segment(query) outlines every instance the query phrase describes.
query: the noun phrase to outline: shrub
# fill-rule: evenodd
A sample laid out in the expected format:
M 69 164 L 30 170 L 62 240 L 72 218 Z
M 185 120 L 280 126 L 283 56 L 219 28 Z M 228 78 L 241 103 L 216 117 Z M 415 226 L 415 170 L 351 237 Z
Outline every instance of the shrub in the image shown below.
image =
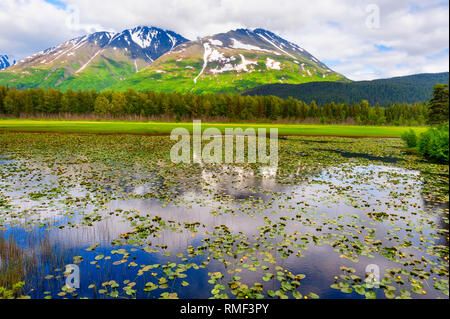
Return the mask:
M 444 163 L 448 163 L 449 159 L 449 123 L 430 129 L 421 136 L 418 143 L 420 153 L 427 158 L 439 162 Z
M 402 138 L 406 143 L 409 148 L 414 148 L 417 146 L 418 138 L 414 130 L 410 129 L 410 130 L 402 134 Z
M 11 290 L 8 290 L 8 289 L 4 287 L 0 287 L 0 299 L 29 299 L 29 296 L 22 296 L 21 292 L 25 284 L 24 282 L 20 282 L 18 283 L 13 285 Z

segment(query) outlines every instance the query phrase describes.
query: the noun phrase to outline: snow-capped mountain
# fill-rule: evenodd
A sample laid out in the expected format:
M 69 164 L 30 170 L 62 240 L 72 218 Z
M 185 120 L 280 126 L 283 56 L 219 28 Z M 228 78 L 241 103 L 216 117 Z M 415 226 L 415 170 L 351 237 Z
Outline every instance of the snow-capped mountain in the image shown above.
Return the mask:
M 165 53 L 170 51 L 178 45 L 187 41 L 189 41 L 177 33 L 170 31 L 166 31 L 155 27 L 149 28 L 140 26 L 130 30 L 126 30 L 121 33 L 114 36 L 108 45 L 112 47 L 123 48 L 127 48 L 130 52 L 133 58 L 143 57 L 151 61 L 155 60 Z
M 116 82 L 121 81 L 149 65 L 158 58 L 188 40 L 174 32 L 152 27 L 141 26 L 133 29 L 125 30 L 119 33 L 105 32 L 98 32 L 76 38 L 56 46 L 37 53 L 20 61 L 13 67 L 8 70 L 17 74 L 41 73 L 41 76 L 30 77 L 30 83 L 24 83 L 23 76 L 17 84 L 10 80 L 19 87 L 31 87 L 40 86 L 53 87 L 61 89 L 84 89 L 88 84 L 92 89 L 101 90 Z
M 250 88 L 269 83 L 290 83 L 295 84 L 316 81 L 336 81 L 347 80 L 341 75 L 336 73 L 305 50 L 299 46 L 282 38 L 271 32 L 263 29 L 239 29 L 206 37 L 200 40 L 187 42 L 180 45 L 162 56 L 148 67 L 124 81 L 116 84 L 113 88 L 122 89 L 133 86 L 142 89 L 170 91 L 175 90 L 183 92 L 216 92 L 237 93 Z
M 23 59 L 13 66 L 0 72 L 0 84 L 14 85 L 19 88 L 37 87 L 80 90 L 92 89 L 99 90 L 112 89 L 125 90 L 129 88 L 144 90 L 189 92 L 200 93 L 205 92 L 238 93 L 264 84 L 277 83 L 297 84 L 318 81 L 348 81 L 345 77 L 335 72 L 298 45 L 288 41 L 269 31 L 262 29 L 239 29 L 191 41 L 174 32 L 152 27 L 139 26 L 119 33 L 99 32 L 76 38 Z
M 327 69 L 326 65 L 322 63 L 309 53 L 299 46 L 282 38 L 270 31 L 258 28 L 253 30 L 245 29 L 239 29 L 225 33 L 218 34 L 206 39 L 205 40 L 218 47 L 226 47 L 236 49 L 241 49 L 258 52 L 270 52 L 276 55 L 283 55 L 296 59 L 299 55 L 322 68 Z
M 5 69 L 15 64 L 16 62 L 14 58 L 10 56 L 6 55 L 0 55 L 0 70 Z
M 78 53 L 83 52 L 83 49 L 88 46 L 98 49 L 96 53 L 100 54 L 107 50 L 118 51 L 122 51 L 133 60 L 141 59 L 149 63 L 155 60 L 178 45 L 189 40 L 174 32 L 160 29 L 155 27 L 140 26 L 133 29 L 125 30 L 119 33 L 103 32 L 99 32 L 73 39 L 58 46 L 47 49 L 23 60 L 19 61 L 18 66 L 23 66 L 36 63 L 45 64 L 52 63 L 58 60 L 72 56 L 76 57 Z

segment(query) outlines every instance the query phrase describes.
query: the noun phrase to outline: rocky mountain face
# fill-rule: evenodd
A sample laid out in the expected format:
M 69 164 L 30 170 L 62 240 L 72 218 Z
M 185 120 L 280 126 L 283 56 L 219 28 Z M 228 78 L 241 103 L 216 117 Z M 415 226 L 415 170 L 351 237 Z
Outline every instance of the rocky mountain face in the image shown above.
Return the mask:
M 20 61 L 13 67 L 8 70 L 9 74 L 3 77 L 9 77 L 11 84 L 21 87 L 51 87 L 63 89 L 93 89 L 100 90 L 124 79 L 144 68 L 160 57 L 180 44 L 189 41 L 179 34 L 153 27 L 141 26 L 118 33 L 104 32 L 99 32 L 73 39 L 59 45 L 37 53 Z M 0 83 L 2 77 L 0 73 Z
M 33 87 L 81 90 L 104 90 L 108 89 L 123 90 L 127 89 L 203 93 L 238 93 L 261 85 L 273 83 L 283 83 L 296 84 L 321 81 L 348 81 L 345 77 L 333 71 L 301 47 L 280 37 L 272 32 L 262 29 L 239 29 L 206 37 L 195 41 L 190 41 L 177 33 L 153 27 L 140 26 L 119 33 L 99 32 L 74 39 L 35 54 L 20 61 L 14 66 L 0 72 L 0 84 L 14 85 L 19 88 L 28 88 Z
M 195 41 L 186 42 L 162 56 L 148 67 L 125 80 L 117 83 L 113 88 L 118 89 L 125 89 L 131 87 L 141 90 L 171 91 L 203 93 L 237 93 L 250 88 L 269 83 L 290 83 L 295 84 L 316 81 L 346 81 L 345 77 L 333 71 L 301 47 L 282 38 L 269 31 L 261 29 L 252 30 L 244 29 L 240 29 L 229 32 L 218 34 Z

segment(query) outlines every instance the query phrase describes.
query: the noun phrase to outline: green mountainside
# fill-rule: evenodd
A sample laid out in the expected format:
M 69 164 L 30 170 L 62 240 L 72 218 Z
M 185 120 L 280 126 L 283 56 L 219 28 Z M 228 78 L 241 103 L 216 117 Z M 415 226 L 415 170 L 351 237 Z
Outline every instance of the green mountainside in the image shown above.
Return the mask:
M 125 79 L 151 64 L 155 60 L 180 44 L 189 41 L 174 32 L 151 27 L 140 26 L 133 29 L 123 31 L 119 33 L 99 32 L 73 39 L 62 44 L 37 53 L 20 61 L 16 65 L 0 71 L 0 84 L 16 87 L 20 89 L 27 88 L 53 88 L 65 91 L 69 89 L 78 90 L 95 90 L 100 91 L 108 88 L 112 85 Z
M 307 103 L 314 101 L 321 105 L 332 102 L 349 104 L 361 102 L 363 100 L 368 100 L 371 105 L 379 104 L 381 106 L 386 106 L 392 103 L 410 103 L 428 101 L 431 97 L 434 85 L 438 83 L 449 83 L 449 72 L 429 74 L 422 74 L 378 80 L 353 82 L 346 83 L 338 82 L 315 82 L 297 85 L 283 84 L 273 84 L 265 85 L 244 91 L 242 94 L 247 95 L 277 96 L 285 99 L 291 97 L 301 100 Z
M 181 37 L 154 59 L 141 54 L 131 54 L 132 49 L 139 52 L 139 48 L 129 44 L 141 32 L 134 29 L 122 35 L 121 42 L 116 43 L 118 35 L 102 32 L 72 40 L 23 60 L 16 66 L 0 71 L 0 84 L 22 88 L 55 88 L 65 91 L 69 89 L 78 90 L 125 90 L 132 88 L 139 91 L 152 90 L 161 92 L 200 93 L 239 93 L 244 90 L 271 83 L 289 83 L 296 84 L 314 81 L 349 81 L 343 76 L 336 73 L 300 47 L 279 37 L 272 32 L 261 29 L 252 30 L 240 29 L 204 38 L 197 41 L 188 41 Z M 135 41 L 141 46 L 148 45 L 148 41 Z
M 139 91 L 150 90 L 163 92 L 200 93 L 237 93 L 266 83 L 305 83 L 313 81 L 349 81 L 343 76 L 336 73 L 298 46 L 283 39 L 268 31 L 260 29 L 252 31 L 245 29 L 240 29 L 185 43 L 179 46 L 174 50 L 164 55 L 149 66 L 126 80 L 113 85 L 110 89 L 125 90 L 131 87 Z
M 429 100 L 435 83 L 448 83 L 448 73 L 425 74 L 381 80 L 353 82 L 328 67 L 302 48 L 264 29 L 239 29 L 206 37 L 196 41 L 190 41 L 173 32 L 153 27 L 140 26 L 119 33 L 99 32 L 77 38 L 27 57 L 16 64 L 0 71 L 0 84 L 21 89 L 35 88 L 67 90 L 125 91 L 129 89 L 144 91 L 191 93 L 219 93 L 253 95 L 272 95 L 284 98 L 292 97 L 309 103 L 314 100 L 319 104 L 333 102 L 350 104 L 364 100 L 384 106 L 397 102 L 411 103 Z

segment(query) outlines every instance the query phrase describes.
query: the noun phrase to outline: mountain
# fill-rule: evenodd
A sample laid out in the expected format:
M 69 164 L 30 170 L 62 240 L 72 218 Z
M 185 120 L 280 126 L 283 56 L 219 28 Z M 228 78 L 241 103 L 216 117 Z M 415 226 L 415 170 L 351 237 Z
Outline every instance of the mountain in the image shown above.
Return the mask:
M 13 57 L 6 55 L 0 55 L 0 70 L 5 69 L 16 63 L 15 59 Z
M 195 41 L 186 42 L 165 54 L 144 69 L 124 80 L 112 85 L 110 89 L 124 90 L 131 88 L 138 90 L 150 90 L 167 92 L 218 93 L 238 93 L 244 90 L 269 83 L 291 83 L 295 84 L 316 81 L 348 81 L 345 77 L 333 71 L 309 53 L 297 45 L 283 39 L 269 31 L 261 29 L 252 30 L 244 29 L 239 29 L 230 32 L 218 34 Z
M 277 96 L 285 99 L 291 97 L 301 100 L 308 103 L 314 100 L 320 105 L 332 102 L 352 104 L 361 102 L 361 100 L 367 100 L 373 105 L 378 104 L 381 106 L 386 106 L 392 103 L 411 103 L 424 101 L 428 101 L 431 97 L 434 85 L 438 83 L 449 83 L 449 72 L 444 73 L 428 74 L 422 74 L 369 81 L 363 81 L 347 83 L 335 82 L 315 82 L 297 85 L 283 84 L 271 84 L 261 86 L 244 91 L 242 94 L 247 95 Z
M 174 32 L 152 27 L 141 26 L 133 29 L 125 30 L 119 33 L 99 32 L 73 39 L 58 46 L 47 49 L 22 60 L 14 66 L 0 72 L 0 84 L 6 84 L 20 88 L 30 88 L 34 87 L 49 88 L 55 88 L 63 90 L 72 89 L 89 89 L 102 90 L 126 78 L 151 64 L 156 59 L 188 40 Z

